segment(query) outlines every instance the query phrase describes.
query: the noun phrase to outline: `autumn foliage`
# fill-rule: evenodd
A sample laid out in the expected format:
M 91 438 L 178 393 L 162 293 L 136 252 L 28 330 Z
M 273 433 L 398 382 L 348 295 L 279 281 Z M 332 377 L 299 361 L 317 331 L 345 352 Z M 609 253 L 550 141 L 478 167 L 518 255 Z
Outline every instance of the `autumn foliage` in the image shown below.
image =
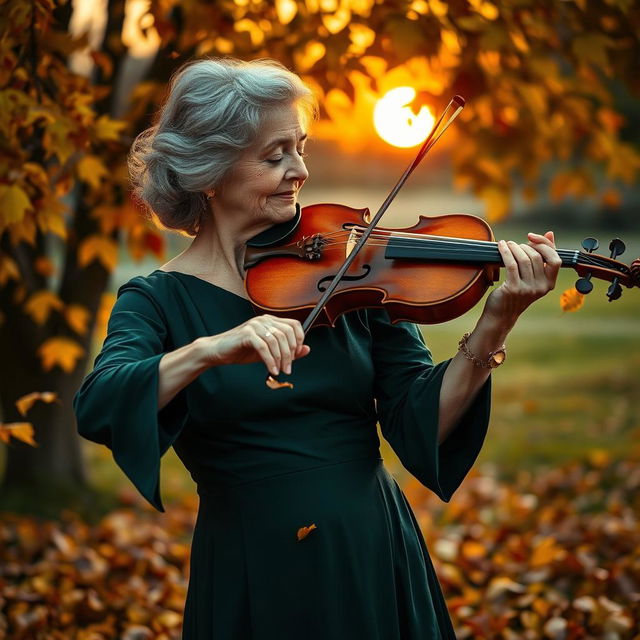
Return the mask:
M 460 640 L 585 640 L 589 639 L 636 640 L 640 622 L 640 460 L 612 463 L 604 452 L 594 451 L 589 460 L 542 473 L 522 472 L 514 483 L 499 483 L 493 475 L 472 473 L 448 505 L 443 503 L 414 480 L 405 488 L 432 554 Z M 189 544 L 197 506 L 195 498 L 188 498 L 159 514 L 150 509 L 119 508 L 94 526 L 83 523 L 75 513 L 65 513 L 60 523 L 3 515 L 0 531 L 0 635 L 15 640 L 160 640 L 179 639 L 188 574 Z M 318 527 L 301 525 L 303 534 L 321 535 L 323 523 Z

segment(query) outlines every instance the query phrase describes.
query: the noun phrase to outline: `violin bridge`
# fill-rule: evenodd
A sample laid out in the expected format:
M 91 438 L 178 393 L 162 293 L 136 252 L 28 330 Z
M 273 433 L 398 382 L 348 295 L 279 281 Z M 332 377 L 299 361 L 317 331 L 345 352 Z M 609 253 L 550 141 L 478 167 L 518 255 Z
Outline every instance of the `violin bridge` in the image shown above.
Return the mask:
M 348 257 L 355 247 L 357 243 L 358 239 L 358 232 L 354 226 L 350 232 L 349 237 L 346 244 L 346 251 L 345 258 L 349 258 Z

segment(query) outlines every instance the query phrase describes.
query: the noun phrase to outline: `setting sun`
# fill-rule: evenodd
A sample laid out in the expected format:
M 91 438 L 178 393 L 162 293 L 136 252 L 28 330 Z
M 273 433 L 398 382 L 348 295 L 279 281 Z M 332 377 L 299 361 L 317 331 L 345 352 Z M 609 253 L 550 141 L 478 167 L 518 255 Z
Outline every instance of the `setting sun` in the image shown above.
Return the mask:
M 409 104 L 416 98 L 416 91 L 413 87 L 403 86 L 388 91 L 376 104 L 373 115 L 375 128 L 379 136 L 387 142 L 395 146 L 404 148 L 416 146 L 425 140 L 431 129 L 435 120 L 432 114 L 426 106 L 422 106 L 416 115 Z

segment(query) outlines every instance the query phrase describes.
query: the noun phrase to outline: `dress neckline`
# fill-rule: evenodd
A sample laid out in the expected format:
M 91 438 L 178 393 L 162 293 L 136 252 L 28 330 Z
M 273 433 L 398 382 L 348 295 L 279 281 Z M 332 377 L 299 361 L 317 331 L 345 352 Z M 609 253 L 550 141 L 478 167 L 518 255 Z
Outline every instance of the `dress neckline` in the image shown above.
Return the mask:
M 160 269 L 156 269 L 153 273 L 158 272 L 178 275 L 181 276 L 185 276 L 199 281 L 234 297 L 242 300 L 246 302 L 251 303 L 251 301 L 247 298 L 206 280 L 195 275 L 177 271 L 173 270 L 167 271 Z

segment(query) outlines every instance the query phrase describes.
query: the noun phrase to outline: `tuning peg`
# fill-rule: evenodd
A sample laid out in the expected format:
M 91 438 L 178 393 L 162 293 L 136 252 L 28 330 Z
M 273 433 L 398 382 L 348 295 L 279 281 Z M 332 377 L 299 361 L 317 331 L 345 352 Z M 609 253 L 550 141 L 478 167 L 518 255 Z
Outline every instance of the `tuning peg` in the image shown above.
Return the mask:
M 585 295 L 591 292 L 593 288 L 593 283 L 590 281 L 591 275 L 589 272 L 587 275 L 577 280 L 575 284 L 575 287 L 578 292 Z
M 616 276 L 608 288 L 606 296 L 607 295 L 609 302 L 616 300 L 620 298 L 622 294 L 622 288 Z
M 593 288 L 593 285 L 590 280 L 592 274 L 589 272 L 575 282 L 575 287 L 578 292 L 585 295 L 591 292 Z M 599 243 L 597 239 L 589 236 L 582 241 L 582 247 L 586 252 L 591 253 L 599 247 Z
M 610 258 L 615 259 L 625 251 L 626 247 L 624 242 L 620 238 L 616 238 L 610 241 L 609 249 L 611 252 Z

